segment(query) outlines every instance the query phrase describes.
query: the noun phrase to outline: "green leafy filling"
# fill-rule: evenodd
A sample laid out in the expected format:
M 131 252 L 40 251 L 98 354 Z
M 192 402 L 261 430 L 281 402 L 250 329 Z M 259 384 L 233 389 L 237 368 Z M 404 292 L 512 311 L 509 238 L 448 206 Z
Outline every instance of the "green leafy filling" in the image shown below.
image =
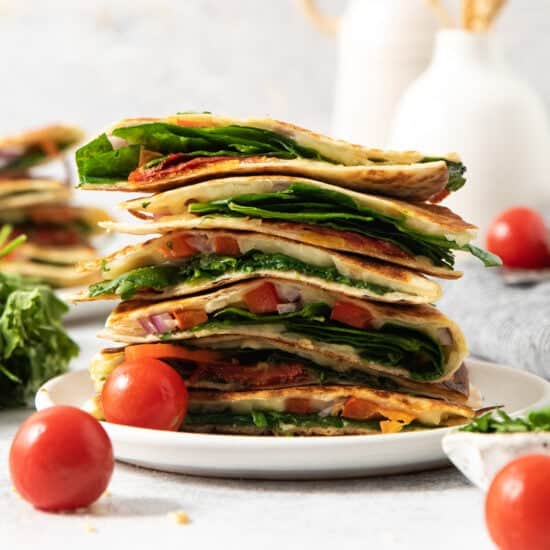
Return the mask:
M 350 197 L 340 192 L 318 188 L 309 184 L 293 183 L 285 190 L 269 193 L 237 195 L 229 198 L 202 203 L 193 203 L 188 208 L 191 213 L 198 215 L 216 214 L 237 217 L 248 217 L 279 220 L 319 225 L 342 231 L 349 231 L 394 244 L 402 250 L 414 256 L 425 256 L 435 265 L 453 268 L 455 259 L 452 250 L 465 250 L 477 257 L 488 267 L 502 264 L 498 257 L 471 245 L 462 246 L 445 238 L 416 232 L 406 226 L 406 216 L 394 217 L 385 215 L 358 204 Z
M 315 376 L 317 384 L 342 384 L 361 385 L 391 391 L 399 390 L 400 386 L 392 379 L 382 375 L 376 375 L 356 369 L 340 372 L 319 365 L 298 355 L 275 349 L 265 349 L 259 350 L 251 349 L 234 348 L 222 350 L 225 360 L 246 368 L 253 367 L 264 364 L 274 367 L 281 365 L 298 363 L 306 368 L 310 376 Z M 194 364 L 184 360 L 172 359 L 162 359 L 167 362 L 186 379 L 194 370 Z M 208 381 L 216 383 L 224 383 L 227 379 L 222 376 L 217 379 L 215 375 L 216 371 L 212 370 L 209 374 Z
M 307 336 L 318 342 L 351 346 L 364 359 L 389 367 L 407 369 L 412 379 L 427 380 L 438 378 L 444 373 L 444 354 L 441 346 L 427 335 L 417 330 L 391 324 L 387 324 L 375 331 L 356 329 L 330 320 L 331 307 L 323 303 L 309 304 L 294 312 L 277 315 L 259 315 L 237 307 L 228 307 L 209 315 L 209 320 L 205 323 L 192 327 L 191 331 L 214 330 L 230 327 L 237 325 L 282 324 L 287 332 Z M 161 338 L 166 341 L 172 338 L 172 333 L 164 333 Z
M 292 432 L 292 428 L 334 428 L 338 429 L 351 428 L 360 428 L 370 431 L 380 432 L 380 420 L 356 420 L 348 419 L 338 416 L 320 416 L 316 414 L 306 414 L 302 415 L 272 411 L 264 411 L 254 410 L 249 413 L 237 414 L 227 411 L 204 413 L 189 412 L 181 429 L 185 430 L 186 426 L 215 426 L 238 427 L 254 427 L 262 429 L 269 433 L 280 434 L 287 432 Z M 406 431 L 427 428 L 418 422 L 413 422 L 402 429 Z
M 299 145 L 292 139 L 272 131 L 235 125 L 204 128 L 193 128 L 158 122 L 118 128 L 113 131 L 113 135 L 126 140 L 130 145 L 115 150 L 105 134 L 103 134 L 77 151 L 76 158 L 79 173 L 80 183 L 114 183 L 128 178 L 129 174 L 139 166 L 141 148 L 164 155 L 179 153 L 184 154 L 186 158 L 217 156 L 248 156 L 259 155 L 290 159 L 298 157 L 329 161 L 313 149 Z M 148 167 L 163 161 L 165 156 L 148 163 Z
M 66 333 L 61 323 L 62 316 L 68 311 L 68 307 L 58 299 L 49 287 L 39 284 L 35 280 L 0 273 L 0 408 L 25 404 L 43 382 L 66 371 L 69 361 L 78 354 L 78 346 Z
M 187 262 L 177 265 L 162 265 L 137 268 L 112 279 L 93 284 L 89 288 L 89 296 L 94 297 L 110 294 L 118 294 L 124 300 L 132 298 L 139 290 L 150 289 L 157 291 L 161 291 L 179 284 L 196 284 L 218 278 L 226 274 L 236 272 L 253 273 L 259 270 L 293 271 L 335 283 L 368 290 L 374 294 L 381 295 L 392 292 L 391 288 L 341 275 L 335 267 L 322 267 L 309 264 L 283 254 L 268 254 L 255 250 L 251 250 L 243 255 L 236 257 L 209 254 L 194 256 Z
M 486 413 L 460 429 L 467 432 L 492 433 L 506 433 L 550 431 L 550 408 L 544 408 L 539 410 L 529 412 L 526 418 L 512 418 L 504 410 L 493 411 Z

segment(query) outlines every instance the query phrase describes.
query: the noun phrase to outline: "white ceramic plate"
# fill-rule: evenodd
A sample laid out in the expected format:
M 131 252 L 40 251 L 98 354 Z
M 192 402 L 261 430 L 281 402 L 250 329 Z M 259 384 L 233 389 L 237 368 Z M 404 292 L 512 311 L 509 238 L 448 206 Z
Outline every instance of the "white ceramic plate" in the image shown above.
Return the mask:
M 104 426 L 111 437 L 117 459 L 140 466 L 172 472 L 219 477 L 267 479 L 311 479 L 351 477 L 408 472 L 442 466 L 449 463 L 441 448 L 441 439 L 450 429 L 444 428 L 418 432 L 363 436 L 319 437 L 269 437 L 175 433 L 122 426 L 104 422 Z M 533 375 L 506 367 L 480 361 L 468 360 L 472 381 L 479 389 L 484 397 L 484 405 L 495 404 L 504 405 L 508 412 L 517 413 L 527 408 L 542 406 L 550 402 L 550 384 Z M 48 381 L 37 393 L 36 406 L 39 410 L 57 404 L 80 406 L 93 395 L 93 387 L 87 371 L 75 371 Z

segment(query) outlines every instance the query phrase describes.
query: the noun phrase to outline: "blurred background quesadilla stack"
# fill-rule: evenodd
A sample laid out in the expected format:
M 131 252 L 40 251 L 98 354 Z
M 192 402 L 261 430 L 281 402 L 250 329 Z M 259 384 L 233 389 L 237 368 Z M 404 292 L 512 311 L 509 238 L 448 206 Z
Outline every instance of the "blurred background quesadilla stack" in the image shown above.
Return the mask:
M 465 168 L 457 155 L 435 156 L 412 151 L 397 152 L 363 148 L 272 119 L 241 120 L 204 113 L 182 113 L 165 119 L 126 119 L 76 152 L 81 188 L 147 193 L 121 205 L 141 223 L 104 222 L 101 226 L 121 233 L 158 235 L 142 243 L 131 245 L 100 260 L 81 263 L 84 274 L 102 273 L 78 300 L 122 299 L 107 320 L 102 336 L 124 345 L 102 350 L 93 360 L 90 369 L 98 391 L 94 413 L 101 418 L 100 390 L 107 376 L 124 360 L 151 357 L 162 359 L 178 370 L 190 389 L 189 410 L 182 430 L 225 433 L 330 435 L 398 432 L 460 423 L 475 415 L 476 396 L 472 394 L 463 360 L 468 350 L 460 328 L 432 305 L 441 296 L 440 286 L 426 275 L 458 279 L 454 252 L 465 251 L 489 266 L 498 265 L 499 259 L 472 244 L 476 228 L 437 202 L 463 186 Z
M 65 181 L 33 175 L 31 171 L 38 166 L 57 159 L 62 159 L 67 150 L 81 141 L 83 134 L 78 128 L 56 125 L 26 132 L 19 135 L 0 139 L 0 224 L 11 225 L 13 237 L 24 233 L 28 239 L 0 262 L 0 271 L 34 277 L 56 287 L 69 287 L 88 283 L 93 276 L 76 271 L 76 262 L 94 259 L 97 255 L 90 238 L 99 232 L 98 222 L 111 219 L 106 212 L 98 208 L 74 206 L 70 204 L 71 195 L 70 174 L 66 169 Z

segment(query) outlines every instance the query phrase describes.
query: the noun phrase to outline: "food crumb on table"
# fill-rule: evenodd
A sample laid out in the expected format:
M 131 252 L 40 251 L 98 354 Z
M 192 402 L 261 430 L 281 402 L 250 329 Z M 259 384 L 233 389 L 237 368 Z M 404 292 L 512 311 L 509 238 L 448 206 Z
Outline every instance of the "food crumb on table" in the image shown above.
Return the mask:
M 84 526 L 85 531 L 88 533 L 95 533 L 97 532 L 97 528 L 91 524 L 90 523 L 86 523 Z
M 174 511 L 167 514 L 169 518 L 179 525 L 184 525 L 189 523 L 190 521 L 188 514 L 182 511 Z

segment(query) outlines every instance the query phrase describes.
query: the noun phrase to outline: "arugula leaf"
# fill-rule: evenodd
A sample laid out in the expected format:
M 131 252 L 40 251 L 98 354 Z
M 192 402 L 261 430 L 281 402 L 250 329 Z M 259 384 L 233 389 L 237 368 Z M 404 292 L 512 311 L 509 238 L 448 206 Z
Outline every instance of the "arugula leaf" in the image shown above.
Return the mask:
M 50 288 L 31 279 L 25 279 L 14 275 L 0 274 L 0 407 L 5 407 L 24 404 L 36 391 L 41 384 L 48 379 L 66 371 L 70 359 L 78 354 L 78 347 L 65 332 L 61 323 L 61 317 L 68 311 L 68 307 L 58 299 Z
M 483 433 L 506 433 L 527 432 L 550 431 L 550 407 L 529 412 L 526 418 L 512 418 L 504 410 L 493 411 L 486 413 L 460 429 L 461 431 Z
M 355 279 L 340 274 L 336 267 L 323 267 L 312 265 L 282 254 L 269 254 L 252 250 L 241 256 L 233 257 L 212 254 L 195 256 L 183 264 L 177 265 L 168 265 L 148 266 L 134 269 L 111 280 L 102 281 L 89 286 L 89 296 L 94 297 L 110 294 L 119 294 L 123 300 L 130 299 L 139 291 L 145 289 L 152 289 L 156 291 L 161 291 L 179 284 L 187 284 L 192 285 L 200 282 L 214 279 L 233 272 L 253 273 L 261 269 L 265 269 L 281 271 L 295 271 L 302 274 L 321 278 L 321 279 L 358 288 L 364 288 L 375 294 L 382 295 L 393 290 L 388 287 Z

